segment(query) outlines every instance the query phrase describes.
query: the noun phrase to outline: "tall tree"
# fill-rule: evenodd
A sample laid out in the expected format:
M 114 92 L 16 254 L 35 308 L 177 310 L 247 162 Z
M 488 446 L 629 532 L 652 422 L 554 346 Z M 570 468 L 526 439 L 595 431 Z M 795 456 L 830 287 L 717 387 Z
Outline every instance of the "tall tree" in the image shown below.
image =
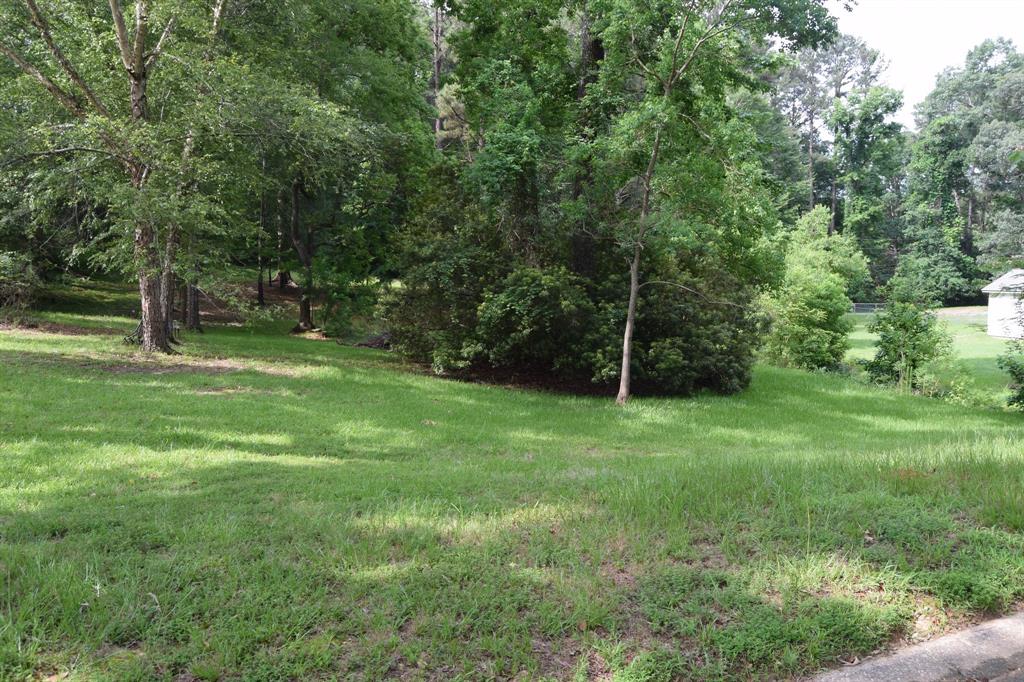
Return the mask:
M 635 197 L 636 217 L 620 231 L 620 242 L 629 254 L 629 281 L 619 386 L 616 402 L 624 405 L 630 398 L 637 305 L 640 294 L 642 259 L 653 223 L 651 218 L 659 209 L 655 202 L 655 183 L 664 168 L 663 149 L 671 137 L 698 138 L 707 134 L 693 114 L 698 113 L 691 98 L 694 87 L 723 96 L 722 83 L 713 82 L 736 67 L 734 42 L 740 31 L 756 35 L 775 35 L 795 45 L 817 46 L 832 37 L 836 25 L 821 2 L 799 0 L 782 2 L 743 0 L 704 3 L 696 1 L 682 9 L 627 0 L 612 3 L 605 43 L 610 56 L 605 60 L 620 68 L 619 79 L 626 75 L 644 83 L 642 96 L 620 115 L 620 119 L 646 148 L 644 167 L 632 182 L 629 192 Z

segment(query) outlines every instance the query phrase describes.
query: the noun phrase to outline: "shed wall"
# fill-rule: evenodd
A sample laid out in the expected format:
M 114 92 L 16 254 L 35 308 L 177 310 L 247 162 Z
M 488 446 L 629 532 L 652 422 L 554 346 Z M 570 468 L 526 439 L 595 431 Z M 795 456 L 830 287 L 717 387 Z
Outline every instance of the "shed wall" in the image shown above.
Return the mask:
M 989 295 L 988 318 L 988 334 L 991 336 L 1007 338 L 1024 338 L 1024 328 L 1020 325 L 1018 302 L 1022 300 L 1020 294 L 1014 293 L 993 293 Z

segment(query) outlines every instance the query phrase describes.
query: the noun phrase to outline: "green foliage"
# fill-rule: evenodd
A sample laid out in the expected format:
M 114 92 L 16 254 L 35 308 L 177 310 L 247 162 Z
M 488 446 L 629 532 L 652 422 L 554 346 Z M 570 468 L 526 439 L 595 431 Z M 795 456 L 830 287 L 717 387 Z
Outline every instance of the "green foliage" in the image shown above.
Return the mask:
M 843 279 L 834 273 L 823 271 L 813 265 L 794 265 L 787 270 L 783 286 L 767 300 L 766 309 L 771 319 L 771 331 L 766 340 L 765 355 L 768 360 L 784 366 L 791 366 L 809 369 L 834 369 L 840 364 L 849 348 L 848 335 L 853 326 L 847 319 L 851 304 L 844 292 Z
M 964 260 L 954 249 L 940 248 L 933 251 L 917 251 L 904 255 L 899 261 L 895 274 L 887 286 L 887 294 L 892 301 L 910 303 L 928 307 L 938 305 L 945 301 L 956 300 L 970 293 L 971 285 L 957 265 Z
M 951 352 L 951 337 L 940 324 L 935 314 L 913 303 L 892 301 L 869 327 L 869 331 L 878 334 L 875 357 L 866 364 L 866 369 L 873 380 L 880 383 L 892 384 L 907 392 L 921 388 L 921 370 L 926 364 Z
M 36 295 L 41 283 L 29 258 L 24 254 L 0 251 L 0 320 L 19 319 L 28 311 Z
M 765 307 L 770 319 L 771 328 L 765 344 L 765 358 L 780 365 L 814 369 L 835 369 L 842 361 L 849 348 L 848 336 L 852 326 L 848 319 L 851 293 L 861 293 L 870 286 L 870 276 L 866 259 L 852 236 L 838 234 L 828 235 L 829 213 L 823 206 L 804 215 L 789 236 L 783 281 L 779 289 L 765 298 Z
M 591 327 L 594 310 L 580 279 L 561 267 L 544 270 L 533 268 L 519 268 L 510 273 L 501 283 L 485 291 L 478 310 L 474 346 L 469 353 L 483 355 L 487 363 L 496 367 L 534 367 L 545 370 L 553 370 L 576 365 L 580 340 Z

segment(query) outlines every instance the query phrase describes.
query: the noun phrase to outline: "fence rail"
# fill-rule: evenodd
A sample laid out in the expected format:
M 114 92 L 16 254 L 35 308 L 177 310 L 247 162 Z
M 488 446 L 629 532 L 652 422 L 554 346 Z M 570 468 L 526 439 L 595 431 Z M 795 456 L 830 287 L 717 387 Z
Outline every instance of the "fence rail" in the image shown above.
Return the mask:
M 851 312 L 856 313 L 874 313 L 879 312 L 885 309 L 886 305 L 885 303 L 853 303 L 851 307 Z

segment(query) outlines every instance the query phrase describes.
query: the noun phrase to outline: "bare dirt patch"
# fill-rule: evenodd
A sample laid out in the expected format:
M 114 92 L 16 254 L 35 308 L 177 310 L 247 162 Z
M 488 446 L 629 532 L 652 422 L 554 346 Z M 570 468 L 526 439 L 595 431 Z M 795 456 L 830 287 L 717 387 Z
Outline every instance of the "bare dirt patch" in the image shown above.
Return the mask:
M 572 679 L 581 651 L 581 644 L 573 638 L 567 637 L 556 641 L 539 638 L 533 640 L 532 649 L 539 663 L 538 677 L 560 680 L 567 680 Z

